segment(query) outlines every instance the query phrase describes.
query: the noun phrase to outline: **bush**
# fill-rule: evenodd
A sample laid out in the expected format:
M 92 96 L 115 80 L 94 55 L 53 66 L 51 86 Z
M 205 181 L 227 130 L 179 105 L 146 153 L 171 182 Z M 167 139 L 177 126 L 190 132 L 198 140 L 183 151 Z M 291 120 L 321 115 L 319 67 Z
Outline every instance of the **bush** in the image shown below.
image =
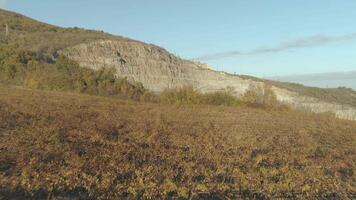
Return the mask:
M 164 103 L 177 104 L 204 104 L 215 105 L 234 106 L 239 104 L 240 100 L 236 97 L 233 94 L 233 92 L 231 88 L 227 88 L 221 91 L 214 92 L 210 93 L 203 93 L 196 90 L 191 86 L 186 86 L 184 87 L 166 90 L 159 95 L 159 97 L 160 101 Z
M 279 104 L 277 98 L 275 94 L 272 90 L 270 85 L 264 84 L 263 86 L 261 85 L 251 86 L 247 92 L 243 95 L 242 100 L 244 102 L 248 105 L 255 107 L 260 107 L 275 106 L 279 106 Z
M 160 99 L 162 102 L 174 104 L 201 104 L 203 100 L 202 98 L 202 94 L 195 90 L 193 87 L 189 86 L 184 86 L 184 87 L 172 89 L 168 89 L 164 91 L 160 94 Z
M 140 100 L 144 102 L 146 102 L 159 103 L 160 101 L 160 96 L 149 91 L 145 91 L 143 95 L 141 96 Z
M 207 93 L 203 95 L 203 102 L 206 104 L 217 105 L 234 106 L 240 104 L 241 101 L 235 96 L 234 97 L 232 88 L 227 88 L 222 91 L 219 91 L 211 93 Z

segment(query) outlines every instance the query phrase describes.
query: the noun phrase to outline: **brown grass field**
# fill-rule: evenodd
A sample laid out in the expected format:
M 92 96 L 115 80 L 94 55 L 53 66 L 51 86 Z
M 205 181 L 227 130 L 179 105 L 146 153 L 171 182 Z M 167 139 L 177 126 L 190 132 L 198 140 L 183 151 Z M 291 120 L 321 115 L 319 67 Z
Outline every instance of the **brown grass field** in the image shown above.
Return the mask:
M 283 109 L 256 108 L 245 106 L 230 107 L 224 106 L 192 105 L 176 105 L 145 103 L 70 93 L 66 93 L 26 90 L 0 86 L 0 199 L 244 199 L 356 199 L 356 122 L 336 119 L 331 116 L 302 113 Z

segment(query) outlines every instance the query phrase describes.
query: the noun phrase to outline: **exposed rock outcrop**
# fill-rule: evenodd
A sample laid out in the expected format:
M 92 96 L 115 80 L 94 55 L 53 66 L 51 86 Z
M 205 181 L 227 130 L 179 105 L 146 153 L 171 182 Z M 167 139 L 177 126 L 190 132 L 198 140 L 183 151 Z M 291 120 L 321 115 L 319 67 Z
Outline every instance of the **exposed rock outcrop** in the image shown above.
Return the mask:
M 222 72 L 216 71 L 205 65 L 191 61 L 178 58 L 165 50 L 159 47 L 135 41 L 125 40 L 101 40 L 93 42 L 80 44 L 66 49 L 60 52 L 62 54 L 78 62 L 83 67 L 95 69 L 99 69 L 103 67 L 116 68 L 118 77 L 126 77 L 130 80 L 139 81 L 147 88 L 152 91 L 159 92 L 165 89 L 179 87 L 189 85 L 203 92 L 211 92 L 221 90 L 228 87 L 232 88 L 235 95 L 238 96 L 242 95 L 251 87 L 265 84 L 264 82 L 248 79 Z M 319 113 L 322 112 L 331 112 L 335 113 L 337 117 L 345 119 L 356 120 L 356 108 L 339 104 L 326 102 L 320 99 L 301 95 L 295 92 L 276 87 L 271 88 L 276 94 L 279 101 L 287 104 L 298 109 L 303 109 Z
M 98 41 L 86 44 L 82 44 L 69 48 L 62 52 L 66 56 L 77 61 L 83 67 L 98 69 L 105 67 L 112 67 L 116 69 L 119 76 L 138 81 L 143 83 L 145 87 L 153 91 L 159 92 L 165 89 L 183 86 L 190 85 L 204 92 L 214 91 L 223 89 L 229 86 L 235 88 L 236 95 L 241 95 L 248 89 L 251 84 L 257 84 L 253 81 L 244 79 L 229 74 L 208 69 L 205 65 L 178 58 L 161 48 L 151 45 L 142 44 L 135 41 L 105 40 Z

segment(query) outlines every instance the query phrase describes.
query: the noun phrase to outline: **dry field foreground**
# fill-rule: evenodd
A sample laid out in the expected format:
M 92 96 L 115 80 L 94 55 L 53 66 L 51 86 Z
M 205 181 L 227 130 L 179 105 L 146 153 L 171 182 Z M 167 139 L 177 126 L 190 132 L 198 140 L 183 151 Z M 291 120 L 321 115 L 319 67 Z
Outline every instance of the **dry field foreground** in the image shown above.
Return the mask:
M 326 115 L 305 114 L 286 110 L 264 109 L 246 107 L 188 106 L 159 105 L 67 93 L 36 91 L 0 87 L 0 199 L 171 199 L 324 199 L 356 199 L 356 122 L 335 119 Z

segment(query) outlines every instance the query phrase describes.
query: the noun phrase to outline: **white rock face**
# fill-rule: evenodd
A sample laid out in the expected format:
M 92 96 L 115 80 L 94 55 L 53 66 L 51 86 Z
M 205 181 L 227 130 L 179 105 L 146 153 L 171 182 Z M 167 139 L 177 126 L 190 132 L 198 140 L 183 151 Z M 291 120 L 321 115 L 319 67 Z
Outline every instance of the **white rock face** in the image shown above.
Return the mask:
M 339 104 L 326 102 L 316 98 L 300 95 L 297 93 L 293 92 L 283 89 L 275 87 L 272 87 L 272 89 L 276 95 L 278 101 L 290 106 L 298 110 L 311 111 L 311 112 L 320 113 L 331 112 L 335 114 L 338 118 L 350 120 L 356 120 L 356 109 L 353 107 L 347 105 L 343 105 Z
M 264 83 L 248 79 L 222 72 L 215 71 L 209 66 L 178 58 L 163 49 L 156 46 L 129 40 L 102 40 L 94 42 L 82 44 L 68 48 L 60 53 L 76 61 L 83 67 L 95 69 L 106 68 L 116 68 L 118 77 L 126 77 L 130 80 L 141 82 L 148 89 L 155 92 L 159 92 L 165 89 L 186 86 L 191 86 L 203 92 L 210 92 L 222 90 L 228 87 L 232 88 L 235 95 L 240 96 L 244 94 L 250 87 L 263 86 Z M 318 113 L 325 112 L 331 112 L 335 113 L 337 117 L 352 120 L 356 120 L 356 109 L 350 106 L 346 106 L 325 102 L 319 99 L 303 96 L 285 89 L 274 87 L 271 89 L 276 93 L 278 101 L 299 109 L 303 109 Z

